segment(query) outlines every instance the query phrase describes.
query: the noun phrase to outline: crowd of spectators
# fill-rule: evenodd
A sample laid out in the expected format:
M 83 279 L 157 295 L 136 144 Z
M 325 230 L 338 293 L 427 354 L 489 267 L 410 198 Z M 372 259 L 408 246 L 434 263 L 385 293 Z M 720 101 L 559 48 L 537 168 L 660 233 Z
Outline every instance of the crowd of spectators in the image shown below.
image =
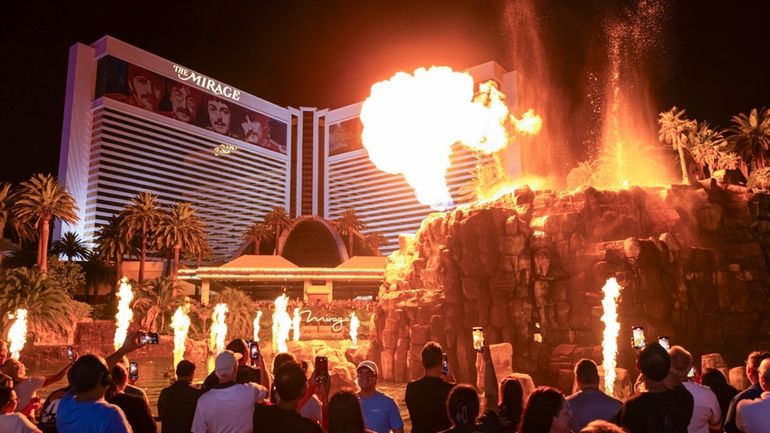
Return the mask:
M 490 350 L 482 344 L 480 351 L 483 368 L 483 394 L 470 385 L 456 384 L 440 344 L 428 342 L 420 353 L 424 376 L 406 385 L 405 402 L 414 433 L 770 433 L 770 352 L 751 352 L 746 363 L 746 374 L 752 385 L 740 392 L 729 385 L 720 370 L 705 371 L 701 380 L 692 374 L 693 356 L 680 345 L 665 349 L 657 343 L 650 343 L 636 353 L 639 376 L 634 394 L 622 402 L 600 391 L 601 378 L 595 361 L 583 358 L 574 365 L 575 392 L 567 397 L 556 388 L 540 386 L 526 396 L 520 379 L 511 375 L 498 383 Z M 184 359 L 176 367 L 176 381 L 161 391 L 157 408 L 162 433 L 404 433 L 404 423 L 398 403 L 379 389 L 380 367 L 370 359 L 357 364 L 357 389 L 343 389 L 330 396 L 330 379 L 308 372 L 308 366 L 288 353 L 277 354 L 269 371 L 263 357 L 252 358 L 247 341 L 237 338 L 215 359 L 215 368 L 200 387 L 193 384 L 196 364 Z M 8 356 L 8 346 L 0 342 L 0 432 L 18 433 L 158 433 L 157 425 L 144 392 L 131 383 L 126 356 L 142 345 L 139 331 L 128 335 L 122 347 L 106 358 L 92 354 L 77 357 L 60 372 L 50 377 L 27 376 L 24 365 Z M 67 385 L 51 393 L 43 404 L 36 395 L 37 390 L 67 376 Z

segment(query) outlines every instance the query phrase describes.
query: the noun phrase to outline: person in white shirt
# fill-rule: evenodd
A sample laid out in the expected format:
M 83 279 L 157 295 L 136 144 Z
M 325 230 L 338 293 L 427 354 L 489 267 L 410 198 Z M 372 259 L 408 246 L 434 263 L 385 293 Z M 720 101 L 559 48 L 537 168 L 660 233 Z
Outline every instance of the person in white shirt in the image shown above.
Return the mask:
M 736 411 L 736 426 L 744 433 L 765 433 L 770 432 L 770 358 L 762 360 L 758 370 L 759 382 L 763 392 L 760 398 L 752 400 L 743 400 L 738 403 Z
M 688 428 L 688 433 L 718 433 L 722 431 L 721 426 L 721 410 L 715 393 L 710 389 L 692 381 L 687 375 L 692 367 L 692 355 L 681 346 L 672 346 L 668 352 L 671 359 L 670 375 L 681 382 L 682 384 L 693 397 L 694 401 L 693 413 Z
M 0 388 L 0 431 L 6 433 L 42 433 L 39 429 L 23 415 L 15 412 L 18 400 L 15 391 L 11 388 Z
M 192 433 L 251 433 L 253 428 L 253 419 L 254 405 L 263 401 L 268 393 L 266 388 L 258 384 L 252 382 L 241 384 L 236 383 L 238 360 L 242 355 L 226 350 L 217 356 L 215 364 L 215 373 L 219 380 L 218 384 L 201 396 L 198 400 L 192 426 Z

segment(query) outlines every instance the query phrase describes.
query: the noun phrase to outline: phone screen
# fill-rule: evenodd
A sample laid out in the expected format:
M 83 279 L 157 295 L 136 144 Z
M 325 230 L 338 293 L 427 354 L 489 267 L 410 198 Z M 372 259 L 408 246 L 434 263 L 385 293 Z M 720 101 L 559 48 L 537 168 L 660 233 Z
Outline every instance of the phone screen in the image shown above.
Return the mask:
M 442 358 L 442 375 L 448 375 L 449 371 L 448 370 L 448 361 L 447 354 L 445 353 L 443 353 Z
M 139 375 L 138 370 L 138 366 L 137 362 L 132 361 L 131 363 L 130 361 L 129 367 L 128 374 L 131 379 L 134 380 L 138 379 Z
M 644 331 L 644 327 L 633 327 L 632 329 L 633 347 L 637 349 L 641 349 L 645 347 L 646 343 Z
M 67 356 L 70 361 L 73 360 L 74 356 L 74 350 L 72 346 L 68 346 L 67 349 Z
M 249 341 L 250 355 L 250 356 L 253 361 L 258 361 L 260 352 L 259 348 L 258 343 L 257 343 L 253 341 Z
M 691 367 L 691 368 L 688 373 L 687 377 L 690 378 L 694 378 L 696 375 L 696 371 L 695 367 Z
M 140 337 L 139 339 L 141 344 L 145 345 L 148 344 L 159 344 L 159 337 L 158 333 L 151 333 L 147 332 L 149 333 L 143 333 Z
M 315 365 L 314 365 L 316 381 L 320 383 L 322 382 L 326 382 L 329 380 L 328 361 L 328 357 L 318 356 L 315 359 Z
M 474 327 L 472 330 L 473 345 L 473 349 L 478 352 L 482 352 L 484 344 L 484 331 L 482 327 Z
M 669 350 L 670 348 L 670 342 L 668 337 L 662 336 L 658 338 L 658 342 L 664 349 Z

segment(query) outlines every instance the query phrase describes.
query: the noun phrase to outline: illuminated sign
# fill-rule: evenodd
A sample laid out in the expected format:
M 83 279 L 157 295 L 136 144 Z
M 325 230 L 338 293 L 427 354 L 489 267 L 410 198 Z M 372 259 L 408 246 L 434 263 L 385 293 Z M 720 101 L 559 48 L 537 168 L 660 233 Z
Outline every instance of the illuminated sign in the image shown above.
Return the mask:
M 224 96 L 235 101 L 239 101 L 241 92 L 233 88 L 203 75 L 191 71 L 183 67 L 177 65 L 173 65 L 173 68 L 179 79 L 191 82 L 201 89 L 208 90 L 214 94 Z
M 218 144 L 214 149 L 214 155 L 217 156 L 229 154 L 234 152 L 238 150 L 238 147 L 230 144 Z
M 332 332 L 343 332 L 343 324 L 351 321 L 350 317 L 328 317 L 324 316 L 320 317 L 314 317 L 311 310 L 303 310 L 299 312 L 300 317 L 303 318 L 305 324 L 330 325 Z

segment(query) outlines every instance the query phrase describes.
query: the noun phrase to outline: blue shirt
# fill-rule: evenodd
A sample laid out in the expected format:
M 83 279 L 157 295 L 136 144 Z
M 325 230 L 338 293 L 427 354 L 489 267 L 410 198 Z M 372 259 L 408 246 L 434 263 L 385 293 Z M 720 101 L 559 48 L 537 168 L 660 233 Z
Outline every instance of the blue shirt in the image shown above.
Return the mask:
M 377 433 L 388 433 L 392 430 L 397 429 L 402 429 L 404 426 L 399 410 L 394 400 L 381 392 L 376 391 L 373 395 L 366 397 L 359 395 L 359 400 L 361 405 L 366 428 Z
M 594 388 L 586 388 L 566 398 L 573 416 L 570 423 L 573 431 L 578 432 L 590 422 L 596 420 L 610 421 L 616 417 L 621 410 L 622 404 L 620 401 L 607 395 L 598 389 Z
M 57 429 L 59 433 L 130 433 L 131 429 L 122 411 L 116 406 L 108 403 L 102 399 L 91 401 L 80 402 L 75 399 L 73 394 L 68 394 L 60 399 L 57 414 Z

